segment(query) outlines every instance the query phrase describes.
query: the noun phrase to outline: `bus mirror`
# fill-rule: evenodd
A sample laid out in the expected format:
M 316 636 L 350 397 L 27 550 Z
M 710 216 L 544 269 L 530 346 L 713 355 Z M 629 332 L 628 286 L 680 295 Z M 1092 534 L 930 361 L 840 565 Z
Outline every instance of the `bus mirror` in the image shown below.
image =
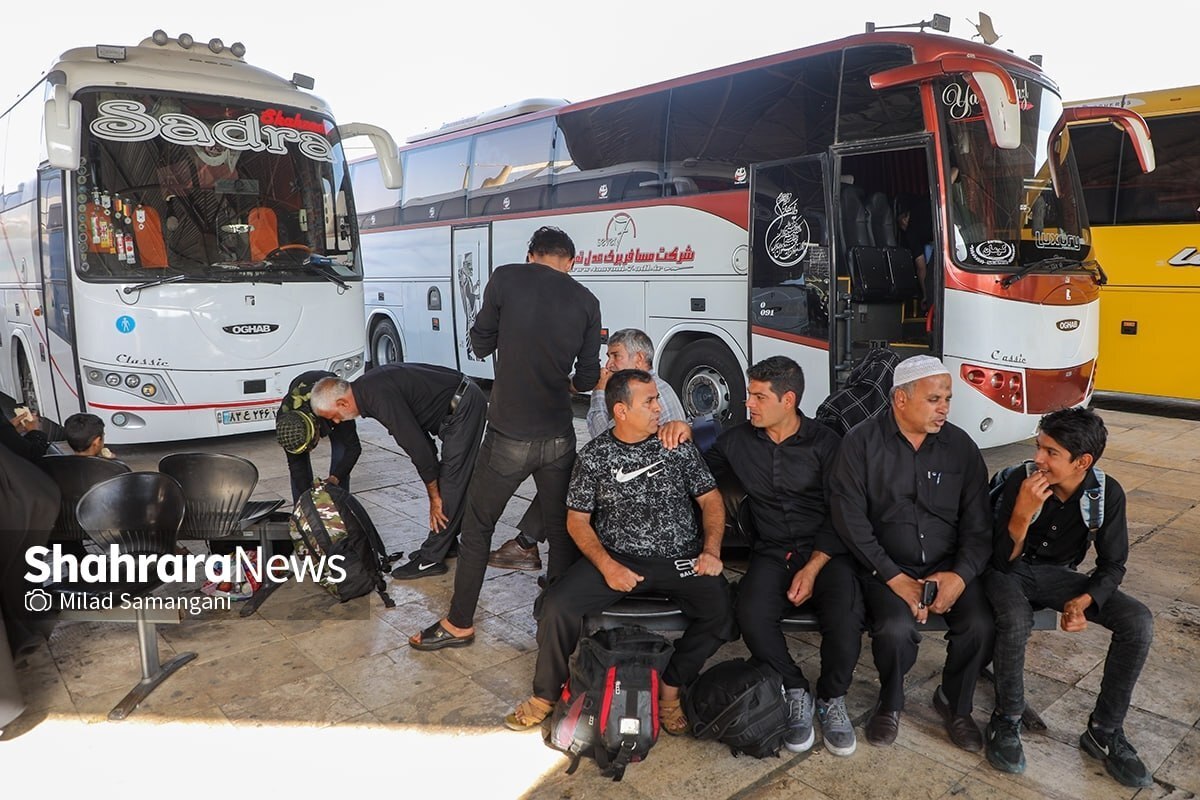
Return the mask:
M 81 104 L 77 101 L 72 99 L 66 86 L 61 84 L 54 87 L 53 96 L 45 101 L 45 136 L 48 159 L 51 166 L 56 169 L 75 170 L 79 167 L 80 152 Z
M 1002 149 L 1017 149 L 1020 145 L 1020 111 L 1015 81 L 1001 65 L 983 58 L 970 58 L 963 56 L 947 56 L 935 61 L 923 62 L 882 71 L 870 76 L 870 86 L 876 90 L 956 75 L 964 77 L 978 102 L 992 143 Z
M 340 137 L 344 140 L 361 135 L 367 136 L 371 141 L 377 156 L 385 187 L 389 189 L 400 189 L 403 183 L 401 166 L 397 146 L 392 136 L 384 129 L 374 125 L 359 123 L 350 123 L 337 126 Z
M 1108 120 L 1125 131 L 1131 140 L 1141 168 L 1144 173 L 1152 172 L 1157 165 L 1148 125 L 1143 117 L 1129 108 L 1102 106 L 1084 106 L 1065 109 L 1062 117 L 1052 133 L 1052 143 L 1062 125 L 1085 121 Z

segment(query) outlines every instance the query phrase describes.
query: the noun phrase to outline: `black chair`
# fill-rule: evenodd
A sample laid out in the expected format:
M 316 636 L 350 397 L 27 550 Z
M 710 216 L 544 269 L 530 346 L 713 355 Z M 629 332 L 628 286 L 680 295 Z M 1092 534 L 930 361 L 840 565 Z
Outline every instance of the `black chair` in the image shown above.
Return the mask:
M 207 541 L 211 547 L 215 544 L 235 545 L 251 543 L 262 547 L 260 558 L 265 559 L 271 555 L 268 522 L 278 516 L 274 514 L 285 502 L 281 499 L 262 501 L 250 501 L 258 480 L 258 470 L 252 462 L 234 455 L 199 452 L 170 454 L 159 460 L 158 471 L 174 478 L 183 490 L 186 510 L 180 532 L 180 539 Z M 279 584 L 265 579 L 252 599 L 242 610 L 242 617 L 252 613 Z
M 76 515 L 76 506 L 79 500 L 90 488 L 110 478 L 131 472 L 130 467 L 122 461 L 92 456 L 60 455 L 47 455 L 42 458 L 41 465 L 59 487 L 61 496 L 60 512 L 49 537 L 49 543 L 77 543 L 69 548 L 78 554 L 83 552 L 82 544 L 88 540 L 88 534 L 80 524 Z
M 91 539 L 108 554 L 114 546 L 120 555 L 158 557 L 174 554 L 178 531 L 184 515 L 184 497 L 178 483 L 168 476 L 153 472 L 128 472 L 96 484 L 81 497 L 75 510 L 79 523 Z M 61 598 L 62 606 L 68 608 L 107 608 L 103 610 L 79 612 L 63 611 L 59 618 L 110 621 L 136 621 L 138 631 L 142 678 L 108 714 L 110 720 L 124 720 L 159 684 L 197 655 L 191 652 L 178 654 L 164 665 L 159 659 L 156 624 L 162 622 L 179 623 L 179 611 L 174 609 L 169 616 L 137 604 L 130 619 L 129 610 L 122 607 L 128 598 L 144 597 L 163 584 L 155 569 L 149 569 L 141 582 L 137 573 L 113 575 L 119 579 L 93 583 L 61 583 L 48 586 L 47 591 L 74 596 Z

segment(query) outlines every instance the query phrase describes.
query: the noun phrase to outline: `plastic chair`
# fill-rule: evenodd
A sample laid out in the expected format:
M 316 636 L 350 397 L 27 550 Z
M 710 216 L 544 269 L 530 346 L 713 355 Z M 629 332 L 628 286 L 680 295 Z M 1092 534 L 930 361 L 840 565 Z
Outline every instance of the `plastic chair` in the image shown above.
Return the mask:
M 59 487 L 62 500 L 59 514 L 49 537 L 49 542 L 85 542 L 89 536 L 77 519 L 76 506 L 80 498 L 93 486 L 118 475 L 131 472 L 130 467 L 122 461 L 92 456 L 60 455 L 47 455 L 42 458 L 41 465 Z
M 178 483 L 168 476 L 153 472 L 128 472 L 98 483 L 85 492 L 76 505 L 77 520 L 90 538 L 108 553 L 113 546 L 122 555 L 168 556 L 174 554 L 178 531 L 184 515 L 184 497 Z M 160 684 L 182 666 L 196 657 L 194 652 L 180 653 L 164 665 L 159 659 L 156 622 L 178 622 L 178 611 L 173 611 L 174 619 L 169 619 L 138 604 L 132 621 L 137 622 L 142 678 L 110 712 L 108 719 L 123 720 Z M 48 591 L 106 601 L 112 610 L 88 611 L 73 618 L 80 619 L 128 621 L 128 611 L 122 608 L 124 597 L 142 597 L 162 585 L 155 569 L 149 569 L 143 582 L 137 573 L 117 575 L 120 579 L 94 583 L 63 583 L 47 587 Z M 66 618 L 73 612 L 63 611 L 61 617 Z M 93 604 L 81 604 L 90 609 Z
M 282 500 L 250 501 L 258 480 L 258 470 L 252 462 L 234 455 L 200 452 L 169 454 L 159 461 L 158 471 L 175 478 L 183 491 L 186 509 L 179 538 L 212 541 L 231 537 L 242 538 L 241 534 L 281 506 Z
M 158 465 L 159 471 L 174 478 L 182 488 L 185 499 L 186 511 L 179 538 L 204 540 L 209 542 L 226 540 L 232 543 L 246 543 L 245 531 L 257 531 L 257 537 L 251 541 L 261 547 L 260 558 L 264 560 L 270 555 L 270 522 L 278 522 L 276 511 L 284 504 L 284 500 L 253 501 L 249 499 L 257 485 L 258 471 L 253 463 L 241 457 L 225 454 L 200 452 L 171 454 L 162 458 Z M 280 584 L 265 579 L 249 602 L 242 608 L 241 615 L 247 616 L 255 611 Z

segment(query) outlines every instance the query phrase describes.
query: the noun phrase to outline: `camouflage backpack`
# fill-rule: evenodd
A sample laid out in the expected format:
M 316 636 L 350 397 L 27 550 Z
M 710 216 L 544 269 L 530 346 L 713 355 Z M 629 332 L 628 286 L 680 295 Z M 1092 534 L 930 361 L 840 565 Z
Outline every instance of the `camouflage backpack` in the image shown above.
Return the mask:
M 342 603 L 376 590 L 389 608 L 395 605 L 387 592 L 384 577 L 390 570 L 392 561 L 400 558 L 402 554 L 396 553 L 389 556 L 378 532 L 361 503 L 348 492 L 334 484 L 322 484 L 301 495 L 294 508 L 289 523 L 289 532 L 295 544 L 296 566 Z

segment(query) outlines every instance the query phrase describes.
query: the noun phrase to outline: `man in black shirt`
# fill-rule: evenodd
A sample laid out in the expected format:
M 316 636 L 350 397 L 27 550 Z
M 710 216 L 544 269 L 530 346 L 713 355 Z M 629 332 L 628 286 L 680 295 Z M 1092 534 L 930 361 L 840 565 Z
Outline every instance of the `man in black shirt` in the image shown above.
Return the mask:
M 831 510 L 836 531 L 860 563 L 874 659 L 881 680 L 881 697 L 865 729 L 869 743 L 886 746 L 895 740 L 904 703 L 903 678 L 916 659 L 920 628 L 930 612 L 943 615 L 949 628 L 946 663 L 933 701 L 954 744 L 971 752 L 982 749 L 982 735 L 970 715 L 977 676 L 990 658 L 993 638 L 992 614 L 980 582 L 974 580 L 987 565 L 990 551 L 991 522 L 985 463 L 977 446 L 964 431 L 946 420 L 951 396 L 951 376 L 938 358 L 914 355 L 896 366 L 890 413 L 861 422 L 844 437 L 831 478 Z M 937 595 L 927 604 L 924 593 L 934 583 Z
M 1018 729 L 1025 704 L 1023 679 L 1025 648 L 1031 631 L 1033 606 L 1052 608 L 1061 612 L 1060 625 L 1065 632 L 1083 631 L 1091 620 L 1113 632 L 1097 700 L 1079 747 L 1092 756 L 1103 760 L 1110 775 L 1128 787 L 1149 787 L 1153 778 L 1125 737 L 1122 726 L 1130 704 L 1132 692 L 1148 654 L 1153 635 L 1152 616 L 1144 604 L 1118 590 L 1124 575 L 1129 546 L 1124 493 L 1119 484 L 1093 467 L 1105 448 L 1107 432 L 1102 419 L 1090 409 L 1074 408 L 1049 413 L 1040 420 L 1033 470 L 1015 469 L 1007 478 L 995 514 L 993 569 L 984 576 L 984 584 L 996 616 L 996 637 L 993 663 L 996 681 L 996 709 L 986 730 L 988 762 L 1004 772 L 1021 773 L 1026 765 Z M 1095 540 L 1096 567 L 1089 575 L 1075 571 Z
M 290 479 L 293 502 L 297 501 L 300 495 L 313 487 L 314 477 L 310 454 L 321 438 L 328 438 L 330 443 L 330 468 L 326 480 L 350 492 L 350 474 L 361 453 L 361 445 L 354 419 L 348 419 L 341 423 L 335 423 L 313 414 L 311 403 L 312 389 L 320 379 L 337 377 L 333 372 L 312 369 L 293 379 L 277 413 L 276 422 L 277 440 L 285 451 Z
M 777 355 L 752 366 L 748 372 L 746 406 L 751 420 L 724 431 L 704 457 L 717 480 L 732 472 L 746 491 L 753 525 L 752 555 L 745 576 L 739 581 L 736 607 L 738 626 L 751 654 L 779 672 L 787 689 L 790 720 L 784 746 L 795 753 L 807 751 L 814 742 L 813 709 L 820 716 L 826 748 L 836 755 L 849 756 L 856 748 L 856 738 L 844 701 L 861 648 L 864 610 L 853 560 L 830 524 L 826 483 L 838 450 L 839 436 L 824 425 L 803 415 L 798 406 L 804 390 L 804 375 L 794 360 Z M 821 674 L 815 696 L 804 673 L 791 656 L 779 621 L 790 609 L 811 600 L 817 611 L 821 632 Z
M 453 598 L 448 615 L 408 640 L 419 651 L 469 645 L 474 639 L 473 621 L 483 582 L 496 523 L 519 485 L 532 474 L 536 485 L 549 546 L 548 582 L 562 575 L 579 554 L 567 533 L 565 500 L 576 449 L 570 391 L 589 392 L 599 380 L 600 310 L 597 298 L 568 274 L 574 263 L 575 247 L 569 236 L 557 228 L 541 227 L 530 238 L 526 263 L 498 267 L 489 280 L 470 338 L 475 354 L 482 358 L 497 352 L 486 434 L 478 457 L 460 543 Z
M 584 617 L 607 607 L 628 594 L 647 592 L 664 594 L 678 601 L 690 622 L 662 676 L 660 719 L 667 733 L 682 734 L 689 727 L 680 707 L 679 688 L 694 681 L 707 658 L 734 635 L 728 586 L 723 576 L 720 549 L 724 525 L 724 509 L 716 484 L 691 441 L 669 450 L 656 435 L 661 409 L 653 376 L 641 370 L 622 370 L 610 377 L 605 400 L 615 426 L 586 444 L 575 463 L 567 499 L 569 532 L 584 556 L 546 590 L 540 609 L 537 637 L 539 647 L 532 695 L 505 718 L 507 727 L 521 731 L 539 724 L 549 713 L 569 674 L 568 658 L 577 645 Z M 697 530 L 692 500 L 701 507 L 703 539 Z
M 392 571 L 394 579 L 414 579 L 447 573 L 444 558 L 457 537 L 465 512 L 467 490 L 483 432 L 487 401 L 479 387 L 456 370 L 420 363 L 398 363 L 376 367 L 351 383 L 335 378 L 325 378 L 314 385 L 311 402 L 315 414 L 334 422 L 369 416 L 380 421 L 411 460 L 427 490 L 429 501 L 429 535 L 408 563 Z M 434 434 L 442 441 L 440 459 Z

